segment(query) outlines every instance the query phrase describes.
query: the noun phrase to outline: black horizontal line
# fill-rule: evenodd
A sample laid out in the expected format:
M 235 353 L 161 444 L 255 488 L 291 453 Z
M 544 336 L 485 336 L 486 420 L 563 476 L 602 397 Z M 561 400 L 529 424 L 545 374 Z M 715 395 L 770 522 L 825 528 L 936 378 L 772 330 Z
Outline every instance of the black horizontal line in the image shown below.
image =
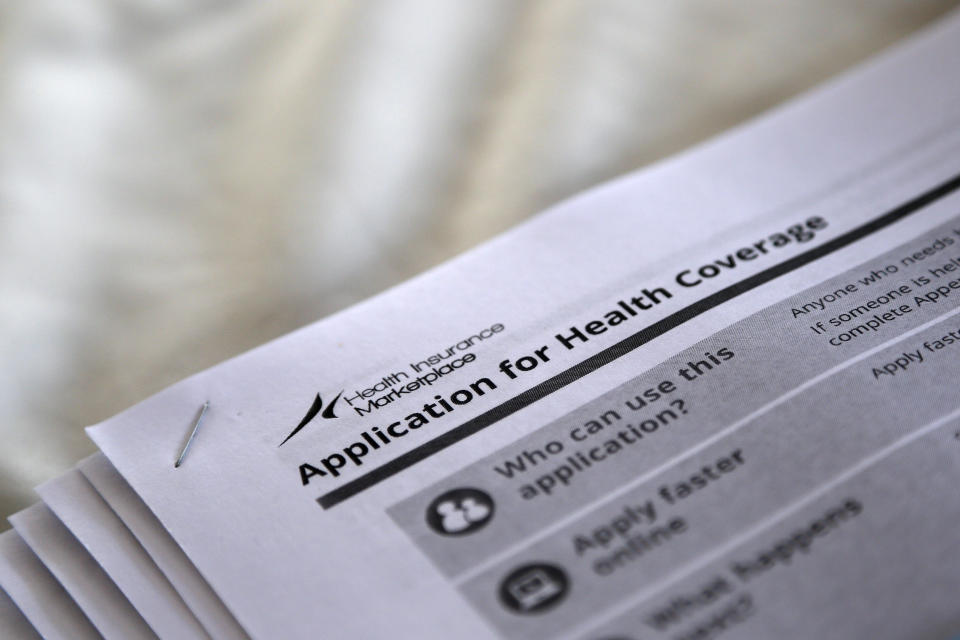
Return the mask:
M 701 299 L 646 327 L 542 382 L 454 428 L 317 498 L 318 503 L 327 510 L 446 448 L 451 446 L 557 391 L 711 309 L 762 285 L 843 248 L 900 220 L 960 188 L 960 174 L 866 223 L 849 231 L 822 245 L 811 249 Z

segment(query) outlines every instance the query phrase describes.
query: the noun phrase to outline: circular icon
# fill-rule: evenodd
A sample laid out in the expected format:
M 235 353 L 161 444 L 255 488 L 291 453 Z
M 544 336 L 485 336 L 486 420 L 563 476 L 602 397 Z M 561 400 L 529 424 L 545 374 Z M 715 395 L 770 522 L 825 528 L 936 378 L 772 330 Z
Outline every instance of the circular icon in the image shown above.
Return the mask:
M 510 611 L 521 614 L 530 614 L 543 612 L 558 604 L 565 596 L 569 589 L 569 581 L 563 569 L 554 565 L 539 563 L 522 566 L 511 572 L 501 583 L 499 593 L 501 603 Z
M 439 534 L 453 536 L 469 534 L 485 526 L 493 516 L 494 510 L 494 503 L 492 499 L 486 492 L 473 488 L 457 488 L 444 493 L 432 501 L 427 510 L 426 519 L 429 527 Z

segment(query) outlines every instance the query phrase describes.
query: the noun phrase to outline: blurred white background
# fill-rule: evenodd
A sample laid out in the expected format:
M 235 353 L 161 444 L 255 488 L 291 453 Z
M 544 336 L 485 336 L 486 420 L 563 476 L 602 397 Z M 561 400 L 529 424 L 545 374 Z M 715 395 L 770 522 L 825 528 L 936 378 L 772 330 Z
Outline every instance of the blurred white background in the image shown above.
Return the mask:
M 0 516 L 34 502 L 31 487 L 64 471 L 94 449 L 82 430 L 183 377 L 368 296 L 450 257 L 568 195 L 684 148 L 766 109 L 873 54 L 948 10 L 957 0 L 725 0 L 636 0 L 291 2 L 166 0 L 7 0 L 0 13 Z

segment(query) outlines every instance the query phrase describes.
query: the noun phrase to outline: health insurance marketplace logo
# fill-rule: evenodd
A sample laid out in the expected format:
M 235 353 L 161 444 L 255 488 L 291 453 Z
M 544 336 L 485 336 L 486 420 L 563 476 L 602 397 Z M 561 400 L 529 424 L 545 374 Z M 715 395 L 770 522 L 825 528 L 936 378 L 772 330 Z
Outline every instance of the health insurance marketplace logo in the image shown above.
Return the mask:
M 322 419 L 336 419 L 338 416 L 334 413 L 335 407 L 337 402 L 343 394 L 343 389 L 333 399 L 333 400 L 324 410 L 322 397 L 320 393 L 317 394 L 313 403 L 301 421 L 278 446 L 282 446 L 299 432 L 317 416 L 323 408 L 322 415 Z
M 337 419 L 337 404 L 342 398 L 361 418 L 423 388 L 431 385 L 442 377 L 476 360 L 476 355 L 468 350 L 505 329 L 503 324 L 496 323 L 490 327 L 473 334 L 449 347 L 408 365 L 409 370 L 403 369 L 386 374 L 374 384 L 362 390 L 356 390 L 352 396 L 343 397 L 345 390 L 341 389 L 326 406 L 322 394 L 318 392 L 313 402 L 301 420 L 277 446 L 282 446 L 299 433 L 319 415 L 325 420 Z M 460 353 L 464 355 L 453 357 Z

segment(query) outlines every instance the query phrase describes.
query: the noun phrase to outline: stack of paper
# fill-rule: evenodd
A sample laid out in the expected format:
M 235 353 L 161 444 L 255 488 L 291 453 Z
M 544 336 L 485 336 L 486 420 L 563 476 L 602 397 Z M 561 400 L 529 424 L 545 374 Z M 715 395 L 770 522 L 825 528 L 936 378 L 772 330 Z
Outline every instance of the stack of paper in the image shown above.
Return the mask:
M 502 237 L 385 294 L 183 381 L 87 432 L 102 450 L 65 475 L 38 487 L 39 503 L 9 518 L 14 529 L 0 535 L 0 618 L 3 638 L 491 638 L 945 638 L 960 632 L 960 490 L 960 17 L 952 17 L 876 61 L 718 140 L 567 202 Z

